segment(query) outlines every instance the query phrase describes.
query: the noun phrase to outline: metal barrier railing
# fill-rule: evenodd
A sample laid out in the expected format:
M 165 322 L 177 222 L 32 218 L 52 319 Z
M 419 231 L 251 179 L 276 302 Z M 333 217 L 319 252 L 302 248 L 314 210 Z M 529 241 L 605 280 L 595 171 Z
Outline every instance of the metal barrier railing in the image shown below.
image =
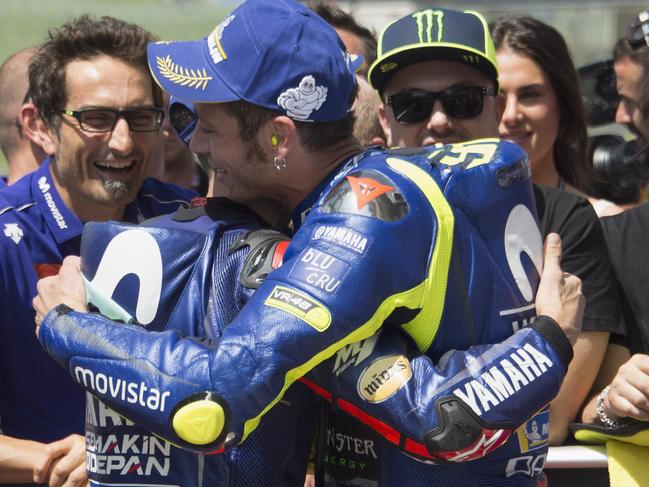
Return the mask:
M 608 457 L 606 451 L 606 446 L 576 445 L 568 445 L 570 446 L 551 447 L 549 448 L 545 466 L 546 469 L 588 468 L 608 468 Z

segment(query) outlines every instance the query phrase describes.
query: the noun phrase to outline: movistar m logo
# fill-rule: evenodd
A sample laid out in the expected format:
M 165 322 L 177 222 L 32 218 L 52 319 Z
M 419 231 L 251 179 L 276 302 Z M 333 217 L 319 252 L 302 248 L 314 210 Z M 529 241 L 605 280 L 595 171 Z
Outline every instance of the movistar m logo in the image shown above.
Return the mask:
M 52 216 L 55 220 L 60 229 L 67 229 L 68 227 L 63 216 L 59 210 L 52 196 L 51 191 L 51 187 L 44 175 L 38 181 L 38 186 L 42 193 Z
M 157 312 L 161 294 L 163 273 L 161 252 L 155 238 L 143 230 L 135 229 L 118 233 L 107 245 L 94 277 L 90 283 L 94 289 L 107 299 L 112 296 L 117 286 L 124 277 L 133 273 L 139 280 L 139 285 L 135 318 L 141 325 L 146 325 L 152 322 Z M 92 303 L 99 307 L 103 311 L 98 303 Z
M 443 22 L 444 12 L 439 10 L 426 9 L 412 14 L 412 17 L 417 21 L 419 42 L 423 43 L 438 42 L 442 42 L 443 32 Z M 436 39 L 433 39 L 433 30 L 436 26 Z

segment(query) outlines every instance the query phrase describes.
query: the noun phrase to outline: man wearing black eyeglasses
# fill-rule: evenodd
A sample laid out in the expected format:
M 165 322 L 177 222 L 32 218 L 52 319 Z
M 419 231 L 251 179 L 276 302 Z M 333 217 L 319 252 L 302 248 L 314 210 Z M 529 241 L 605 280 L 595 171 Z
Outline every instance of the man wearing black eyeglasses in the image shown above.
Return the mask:
M 0 414 L 0 483 L 50 482 L 54 485 L 86 485 L 84 430 L 85 396 L 63 369 L 48 357 L 32 333 L 35 314 L 31 306 L 38 278 L 57 273 L 64 256 L 79 254 L 80 235 L 84 223 L 90 221 L 119 220 L 135 222 L 174 211 L 195 194 L 145 178 L 163 118 L 161 92 L 153 82 L 147 66 L 146 46 L 153 36 L 140 27 L 109 17 L 94 19 L 83 16 L 51 32 L 49 38 L 36 52 L 29 69 L 30 95 L 42 119 L 38 133 L 48 157 L 38 169 L 0 193 Z

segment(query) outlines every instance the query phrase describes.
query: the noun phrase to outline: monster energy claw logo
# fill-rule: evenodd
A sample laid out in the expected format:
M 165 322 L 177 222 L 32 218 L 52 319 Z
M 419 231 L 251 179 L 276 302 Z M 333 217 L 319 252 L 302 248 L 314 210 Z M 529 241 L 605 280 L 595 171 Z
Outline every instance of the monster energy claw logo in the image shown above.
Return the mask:
M 420 43 L 441 42 L 443 35 L 443 22 L 444 12 L 439 10 L 426 9 L 412 14 L 412 17 L 416 20 L 418 28 L 418 37 Z M 437 38 L 433 41 L 433 29 L 436 25 Z

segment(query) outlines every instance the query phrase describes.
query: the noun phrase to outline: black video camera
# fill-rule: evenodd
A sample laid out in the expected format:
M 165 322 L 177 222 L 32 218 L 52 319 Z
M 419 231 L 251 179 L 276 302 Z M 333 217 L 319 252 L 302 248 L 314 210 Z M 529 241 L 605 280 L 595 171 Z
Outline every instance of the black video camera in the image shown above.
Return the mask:
M 592 192 L 594 196 L 607 199 L 619 204 L 631 203 L 638 200 L 641 188 L 649 181 L 649 145 L 639 148 L 634 140 L 626 141 L 619 135 L 608 134 L 588 137 L 588 157 L 599 180 L 594 182 Z M 578 69 L 583 101 L 586 112 L 588 126 L 593 127 L 613 123 L 619 102 L 612 59 L 588 65 Z

